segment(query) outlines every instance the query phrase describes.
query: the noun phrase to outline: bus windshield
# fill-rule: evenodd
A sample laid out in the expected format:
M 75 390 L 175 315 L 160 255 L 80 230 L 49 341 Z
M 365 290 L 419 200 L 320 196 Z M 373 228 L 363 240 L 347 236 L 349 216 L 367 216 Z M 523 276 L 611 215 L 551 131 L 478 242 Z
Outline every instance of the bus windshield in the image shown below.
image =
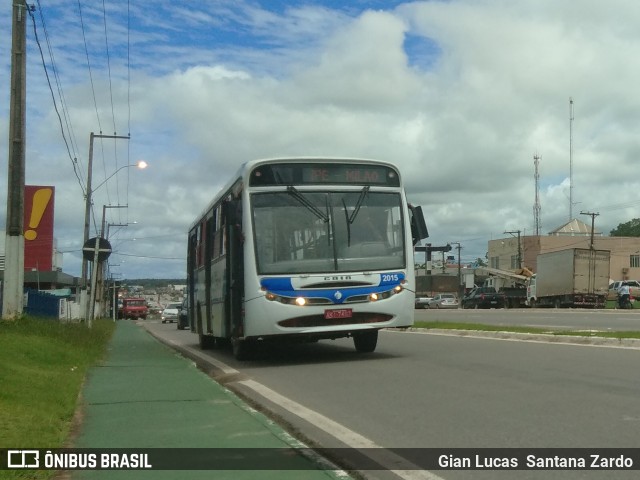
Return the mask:
M 290 186 L 285 192 L 257 193 L 252 195 L 252 215 L 254 230 L 254 243 L 259 274 L 278 274 L 323 273 L 402 269 L 406 266 L 400 193 L 371 192 L 368 187 L 352 192 L 300 191 Z

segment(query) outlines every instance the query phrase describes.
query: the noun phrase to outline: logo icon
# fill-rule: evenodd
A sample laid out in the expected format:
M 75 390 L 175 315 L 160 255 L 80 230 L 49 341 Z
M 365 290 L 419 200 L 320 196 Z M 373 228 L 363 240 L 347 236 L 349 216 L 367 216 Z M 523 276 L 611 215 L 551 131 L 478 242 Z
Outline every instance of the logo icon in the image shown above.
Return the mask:
M 8 450 L 7 455 L 8 455 L 7 464 L 8 468 L 16 468 L 35 469 L 39 468 L 39 456 L 40 452 L 37 450 Z

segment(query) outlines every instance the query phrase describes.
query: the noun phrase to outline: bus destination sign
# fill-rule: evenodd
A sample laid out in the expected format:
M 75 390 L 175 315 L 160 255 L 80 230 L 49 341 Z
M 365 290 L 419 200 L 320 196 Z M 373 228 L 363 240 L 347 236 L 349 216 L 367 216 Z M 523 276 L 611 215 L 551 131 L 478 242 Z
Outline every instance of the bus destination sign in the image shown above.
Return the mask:
M 317 167 L 305 168 L 303 178 L 304 183 L 343 183 L 366 184 L 386 184 L 387 180 L 384 176 L 386 172 L 379 168 L 363 167 L 356 167 L 332 168 L 325 166 L 319 166 Z
M 250 184 L 253 186 L 288 185 L 339 184 L 399 186 L 399 180 L 397 172 L 393 168 L 382 165 L 350 164 L 330 164 L 291 163 L 287 164 L 278 164 L 259 166 L 252 172 Z

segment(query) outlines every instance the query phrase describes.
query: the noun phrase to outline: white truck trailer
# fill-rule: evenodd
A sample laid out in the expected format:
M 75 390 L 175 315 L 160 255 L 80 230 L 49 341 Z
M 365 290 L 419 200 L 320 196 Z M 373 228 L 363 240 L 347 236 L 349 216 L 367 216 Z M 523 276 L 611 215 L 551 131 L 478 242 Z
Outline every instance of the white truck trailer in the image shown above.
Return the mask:
M 527 304 L 532 307 L 537 306 L 572 307 L 583 307 L 604 308 L 608 292 L 610 265 L 610 251 L 578 248 L 538 254 L 536 273 L 527 281 Z

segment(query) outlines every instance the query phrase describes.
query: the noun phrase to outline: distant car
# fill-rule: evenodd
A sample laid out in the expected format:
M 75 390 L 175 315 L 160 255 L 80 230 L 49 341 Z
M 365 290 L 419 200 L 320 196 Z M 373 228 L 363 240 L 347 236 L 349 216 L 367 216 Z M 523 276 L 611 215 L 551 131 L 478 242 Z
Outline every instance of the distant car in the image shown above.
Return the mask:
M 149 314 L 156 315 L 162 314 L 163 308 L 160 304 L 154 303 L 149 303 Z
M 421 297 L 416 296 L 415 301 L 415 308 L 418 309 L 424 309 L 429 307 L 429 302 L 433 300 L 433 298 L 431 297 L 427 297 L 419 296 Z
M 497 292 L 494 287 L 477 287 L 472 290 L 462 298 L 462 309 L 475 308 L 504 308 L 506 303 L 506 297 L 504 293 Z
M 185 298 L 182 303 L 179 312 L 177 323 L 177 329 L 181 330 L 189 328 L 188 309 L 187 299 Z
M 180 309 L 182 304 L 181 302 L 173 302 L 166 305 L 161 314 L 162 323 L 170 323 L 177 322 L 179 314 Z
M 607 300 L 617 300 L 618 296 L 618 291 L 622 285 L 629 285 L 630 295 L 634 300 L 640 297 L 640 282 L 633 280 L 626 280 L 624 281 L 616 281 L 610 284 L 608 293 Z
M 429 303 L 429 308 L 432 309 L 457 308 L 458 308 L 459 304 L 457 297 L 453 294 L 447 293 L 443 293 L 441 294 L 437 294 Z

